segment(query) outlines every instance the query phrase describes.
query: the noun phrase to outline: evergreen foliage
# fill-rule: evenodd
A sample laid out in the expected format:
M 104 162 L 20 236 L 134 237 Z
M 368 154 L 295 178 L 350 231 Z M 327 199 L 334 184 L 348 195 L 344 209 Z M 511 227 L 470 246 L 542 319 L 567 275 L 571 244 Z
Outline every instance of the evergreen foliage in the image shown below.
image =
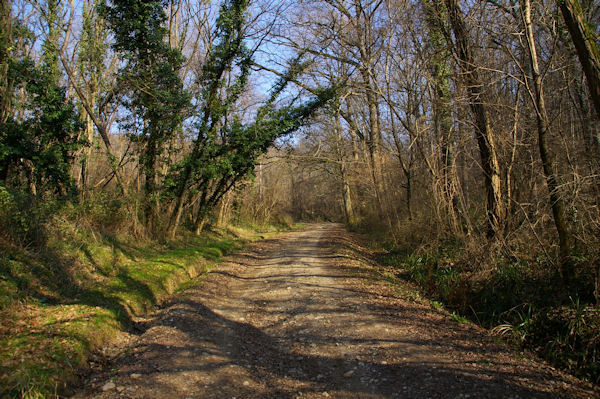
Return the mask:
M 163 152 L 163 144 L 172 137 L 177 128 L 183 121 L 189 106 L 190 96 L 184 88 L 178 73 L 184 61 L 184 57 L 178 49 L 171 49 L 164 40 L 168 30 L 164 27 L 166 16 L 163 10 L 167 1 L 130 0 L 115 0 L 109 5 L 105 4 L 100 9 L 101 15 L 106 19 L 115 39 L 113 49 L 121 55 L 125 61 L 119 72 L 119 84 L 122 104 L 130 111 L 129 120 L 123 125 L 142 146 L 139 155 L 145 177 L 145 194 L 148 207 L 152 195 L 156 194 L 157 186 L 156 165 Z
M 197 133 L 192 152 L 173 168 L 173 172 L 168 180 L 170 187 L 168 193 L 176 200 L 170 223 L 171 235 L 178 226 L 184 194 L 200 195 L 193 222 L 196 230 L 200 228 L 207 214 L 238 181 L 252 172 L 259 156 L 267 151 L 276 139 L 297 130 L 321 107 L 334 96 L 335 89 L 320 90 L 314 99 L 300 105 L 289 105 L 277 109 L 275 103 L 290 81 L 294 80 L 303 69 L 299 59 L 292 62 L 286 75 L 275 84 L 267 101 L 258 111 L 254 122 L 246 123 L 236 116 L 230 118 L 228 114 L 246 88 L 252 62 L 252 54 L 244 44 L 244 29 L 248 0 L 233 0 L 222 3 L 215 34 L 217 39 L 200 74 L 199 85 L 203 88 L 197 101 L 201 106 L 196 114 L 195 126 Z
M 43 57 L 40 65 L 35 65 L 31 58 L 16 51 L 13 46 L 5 49 L 7 69 L 5 87 L 11 89 L 5 94 L 11 97 L 10 103 L 15 105 L 7 112 L 6 119 L 0 123 L 0 179 L 4 185 L 20 186 L 26 181 L 32 194 L 48 190 L 63 194 L 73 188 L 70 168 L 76 151 L 83 143 L 77 138 L 81 127 L 77 110 L 72 101 L 67 98 L 65 87 L 61 86 L 56 43 L 56 34 L 52 16 L 57 14 L 49 7 L 48 28 L 49 32 L 43 46 Z M 19 40 L 26 40 L 33 35 L 16 22 L 13 31 L 16 36 L 13 43 Z
M 85 3 L 82 18 L 82 27 L 81 48 L 78 55 L 78 61 L 80 74 L 88 83 L 91 87 L 90 91 L 94 92 L 98 89 L 102 76 L 106 68 L 104 64 L 108 47 L 107 42 L 107 32 L 104 21 L 96 14 L 95 10 Z

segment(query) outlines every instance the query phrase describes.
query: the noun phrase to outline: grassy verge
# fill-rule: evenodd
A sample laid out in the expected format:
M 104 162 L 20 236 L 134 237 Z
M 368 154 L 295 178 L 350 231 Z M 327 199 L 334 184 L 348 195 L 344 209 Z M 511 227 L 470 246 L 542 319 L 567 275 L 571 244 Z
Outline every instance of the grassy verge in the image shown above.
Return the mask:
M 134 242 L 111 235 L 76 227 L 71 223 L 56 221 L 52 229 L 54 237 L 42 247 L 27 248 L 0 241 L 0 397 L 44 398 L 66 393 L 76 380 L 77 370 L 85 366 L 90 353 L 114 339 L 120 331 L 129 329 L 135 324 L 135 318 L 148 312 L 180 287 L 203 273 L 223 256 L 239 248 L 246 242 L 270 234 L 242 228 L 231 228 L 210 232 L 200 237 L 190 236 L 175 242 L 161 243 L 150 241 Z
M 592 265 L 582 256 L 577 264 L 577 280 L 566 287 L 549 259 L 534 254 L 518 259 L 498 258 L 484 262 L 459 242 L 449 242 L 414 252 L 393 248 L 379 253 L 378 261 L 398 278 L 416 283 L 427 297 L 451 311 L 458 317 L 466 318 L 523 347 L 536 352 L 556 366 L 597 384 L 600 380 L 600 310 L 594 299 L 594 277 L 591 273 Z

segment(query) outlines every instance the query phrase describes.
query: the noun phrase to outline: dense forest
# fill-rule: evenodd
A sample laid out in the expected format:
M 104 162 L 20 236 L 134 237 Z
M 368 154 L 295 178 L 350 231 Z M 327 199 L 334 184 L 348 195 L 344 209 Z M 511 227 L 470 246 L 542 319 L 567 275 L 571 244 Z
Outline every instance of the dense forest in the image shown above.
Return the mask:
M 596 383 L 600 377 L 600 36 L 600 4 L 592 0 L 309 0 L 297 1 L 251 0 L 201 1 L 179 0 L 2 0 L 0 6 L 0 241 L 0 288 L 12 293 L 0 302 L 3 312 L 32 293 L 11 263 L 23 251 L 38 260 L 54 239 L 69 239 L 64 229 L 79 229 L 132 240 L 167 243 L 224 225 L 339 221 L 366 235 L 385 266 L 393 268 L 447 308 L 547 357 L 554 363 Z

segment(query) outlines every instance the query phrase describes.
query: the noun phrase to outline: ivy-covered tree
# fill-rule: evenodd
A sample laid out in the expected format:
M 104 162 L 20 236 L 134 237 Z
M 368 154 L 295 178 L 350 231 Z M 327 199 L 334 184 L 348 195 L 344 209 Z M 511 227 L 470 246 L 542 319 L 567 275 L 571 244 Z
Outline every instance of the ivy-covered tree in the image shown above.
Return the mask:
M 295 131 L 305 123 L 313 113 L 326 103 L 332 96 L 334 89 L 318 91 L 314 98 L 303 104 L 276 108 L 274 104 L 289 82 L 294 80 L 303 68 L 299 60 L 292 62 L 288 72 L 273 88 L 268 100 L 259 110 L 254 122 L 245 124 L 238 118 L 228 116 L 237 101 L 246 88 L 252 62 L 252 54 L 244 44 L 244 27 L 249 0 L 230 0 L 222 3 L 215 33 L 216 41 L 200 74 L 199 85 L 202 89 L 198 99 L 200 106 L 196 116 L 197 120 L 194 125 L 197 132 L 191 152 L 174 168 L 170 181 L 174 205 L 169 224 L 170 236 L 174 236 L 180 221 L 186 198 L 196 203 L 194 212 L 190 215 L 196 232 L 201 229 L 208 213 L 237 182 L 252 172 L 259 156 L 265 152 L 277 138 Z
M 215 31 L 216 42 L 211 49 L 208 59 L 202 67 L 198 80 L 198 85 L 201 89 L 198 98 L 200 106 L 197 112 L 197 120 L 195 124 L 198 133 L 195 139 L 191 153 L 178 165 L 174 166 L 174 173 L 170 180 L 171 186 L 171 191 L 175 201 L 169 224 L 169 230 L 172 237 L 175 233 L 180 220 L 186 193 L 188 192 L 190 180 L 205 166 L 206 160 L 210 158 L 211 144 L 216 145 L 218 123 L 228 109 L 238 98 L 246 84 L 250 70 L 251 60 L 250 54 L 243 43 L 243 26 L 245 19 L 245 14 L 248 4 L 247 0 L 224 2 L 221 7 Z M 239 74 L 234 80 L 232 87 L 224 101 L 218 96 L 226 83 L 227 74 L 237 63 L 239 67 Z M 208 169 L 215 170 L 216 162 Z
M 121 55 L 125 62 L 119 71 L 119 85 L 121 92 L 122 105 L 129 111 L 129 118 L 123 125 L 140 145 L 139 154 L 139 162 L 145 179 L 144 188 L 146 222 L 151 226 L 152 216 L 157 206 L 159 183 L 157 168 L 160 158 L 164 151 L 164 145 L 172 136 L 178 127 L 183 121 L 189 106 L 190 100 L 178 73 L 182 66 L 184 58 L 179 50 L 170 48 L 165 40 L 167 33 L 165 26 L 166 18 L 164 10 L 168 2 L 164 0 L 114 0 L 100 8 L 101 13 L 106 20 L 114 36 L 113 49 Z
M 105 22 L 98 14 L 95 5 L 96 0 L 85 0 L 82 6 L 82 27 L 77 64 L 79 72 L 78 78 L 81 82 L 80 87 L 86 88 L 80 92 L 83 97 L 79 103 L 84 127 L 84 136 L 89 144 L 80 156 L 80 169 L 78 179 L 80 188 L 85 192 L 88 188 L 88 179 L 89 159 L 92 153 L 94 137 L 94 125 L 92 113 L 98 111 L 97 104 L 103 90 L 107 84 L 101 80 L 106 69 L 105 62 L 108 47 L 107 42 L 108 31 Z M 84 103 L 90 108 L 89 113 Z
M 66 95 L 66 88 L 60 85 L 60 72 L 58 65 L 57 40 L 58 40 L 57 15 L 58 1 L 51 0 L 46 3 L 45 38 L 41 63 L 37 65 L 16 46 L 17 41 L 30 39 L 33 35 L 16 21 L 11 20 L 14 46 L 9 46 L 5 53 L 6 72 L 4 84 L 7 108 L 2 111 L 5 115 L 0 123 L 0 178 L 4 185 L 27 186 L 31 194 L 48 191 L 53 191 L 64 194 L 73 187 L 70 171 L 75 153 L 82 143 L 77 139 L 81 126 L 76 108 Z
M 0 3 L 0 123 L 4 123 L 8 116 L 12 97 L 11 93 L 10 82 L 8 79 L 8 72 L 9 60 L 11 56 L 12 34 L 12 28 L 13 26 L 11 18 L 11 2 L 7 0 L 1 0 Z
M 423 0 L 424 16 L 427 29 L 427 34 L 426 38 L 430 53 L 428 60 L 428 64 L 432 80 L 434 91 L 432 106 L 434 126 L 440 145 L 439 152 L 440 156 L 441 172 L 440 180 L 441 196 L 447 208 L 454 230 L 458 229 L 457 216 L 457 200 L 453 187 L 454 150 L 455 134 L 453 124 L 451 103 L 452 99 L 450 80 L 451 74 L 450 65 L 451 53 L 444 36 L 449 30 L 446 7 L 442 1 L 432 0 Z

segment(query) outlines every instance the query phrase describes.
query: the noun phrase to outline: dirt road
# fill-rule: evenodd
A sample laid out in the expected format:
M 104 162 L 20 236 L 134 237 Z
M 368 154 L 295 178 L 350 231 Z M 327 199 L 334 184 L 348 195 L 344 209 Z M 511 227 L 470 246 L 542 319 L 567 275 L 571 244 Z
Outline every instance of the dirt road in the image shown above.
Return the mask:
M 77 398 L 445 398 L 515 398 L 598 397 L 597 391 L 541 362 L 496 343 L 483 331 L 451 320 L 445 312 L 433 309 L 424 302 L 404 300 L 396 288 L 374 278 L 367 261 L 358 261 L 361 251 L 340 225 L 322 224 L 255 244 L 212 271 L 201 285 L 178 296 L 148 321 L 147 329 L 123 355 L 101 372 L 93 375 Z

